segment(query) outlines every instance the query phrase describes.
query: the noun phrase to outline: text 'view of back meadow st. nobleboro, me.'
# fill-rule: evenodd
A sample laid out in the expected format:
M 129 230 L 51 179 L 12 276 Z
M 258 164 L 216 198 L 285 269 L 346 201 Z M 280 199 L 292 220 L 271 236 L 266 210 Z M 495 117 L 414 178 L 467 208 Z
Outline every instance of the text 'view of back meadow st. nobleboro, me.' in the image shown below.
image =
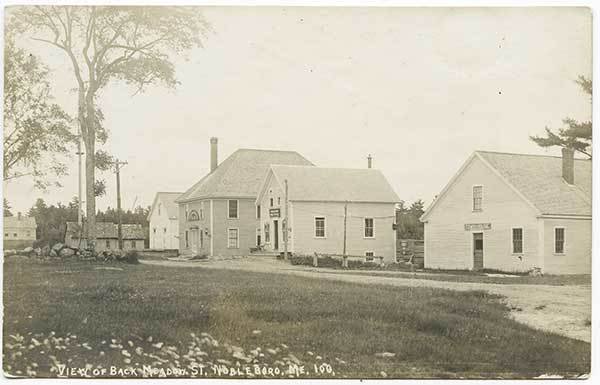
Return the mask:
M 4 8 L 3 355 L 3 375 L 13 378 L 94 378 L 499 379 L 589 378 L 591 367 L 592 197 L 592 22 L 590 9 L 573 7 L 552 8 L 332 7 L 17 5 Z

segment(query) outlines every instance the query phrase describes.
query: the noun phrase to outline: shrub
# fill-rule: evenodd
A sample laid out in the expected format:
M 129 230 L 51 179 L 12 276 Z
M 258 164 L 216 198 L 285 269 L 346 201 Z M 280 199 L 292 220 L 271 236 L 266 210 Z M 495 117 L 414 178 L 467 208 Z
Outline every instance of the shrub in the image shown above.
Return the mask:
M 190 260 L 203 260 L 208 259 L 208 255 L 205 253 L 203 254 L 201 254 L 193 256 Z
M 125 263 L 132 264 L 139 264 L 139 256 L 137 251 L 135 250 L 130 250 L 125 253 L 125 255 L 119 260 Z

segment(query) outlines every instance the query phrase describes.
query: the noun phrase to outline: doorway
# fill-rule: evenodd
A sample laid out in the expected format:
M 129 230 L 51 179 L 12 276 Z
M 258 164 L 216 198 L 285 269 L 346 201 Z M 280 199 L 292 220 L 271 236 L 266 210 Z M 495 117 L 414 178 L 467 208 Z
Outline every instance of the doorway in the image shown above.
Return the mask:
M 479 232 L 480 233 L 473 233 L 473 270 L 482 270 L 484 266 L 483 261 L 483 252 L 484 248 L 483 233 Z
M 279 231 L 278 220 L 274 220 L 273 222 L 274 228 L 274 244 L 273 248 L 274 250 L 278 250 L 279 242 Z

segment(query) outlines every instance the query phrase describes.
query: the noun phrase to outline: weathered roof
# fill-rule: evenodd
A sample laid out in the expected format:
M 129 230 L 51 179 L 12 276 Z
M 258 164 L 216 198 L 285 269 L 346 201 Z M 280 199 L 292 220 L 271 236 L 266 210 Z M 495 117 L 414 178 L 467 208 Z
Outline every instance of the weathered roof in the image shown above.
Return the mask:
M 274 164 L 314 166 L 313 164 L 298 153 L 293 151 L 258 150 L 252 149 L 239 149 L 222 162 L 213 172 L 208 174 L 177 199 L 179 203 L 198 199 L 211 198 L 256 198 L 264 177 L 270 165 Z
M 178 207 L 176 201 L 177 198 L 183 194 L 180 192 L 157 192 L 150 211 L 148 215 L 148 220 L 150 220 L 150 217 L 153 213 L 157 202 L 160 200 L 163 204 L 169 218 L 174 219 L 178 219 Z
M 110 222 L 96 222 L 96 239 L 118 239 L 118 228 L 117 224 Z M 145 239 L 144 231 L 141 224 L 122 224 L 122 231 L 123 239 Z M 80 228 L 76 222 L 67 222 L 66 233 L 69 236 L 77 238 L 80 232 Z M 88 225 L 84 223 L 83 235 L 85 233 Z
M 18 216 L 13 216 L 9 217 L 3 217 L 3 226 L 6 228 L 30 229 L 35 229 L 37 226 L 36 221 L 34 217 L 20 216 L 20 220 Z
M 544 215 L 577 215 L 588 216 L 592 214 L 592 160 L 575 159 L 574 163 L 575 179 L 574 185 L 567 184 L 562 177 L 562 158 L 553 156 L 533 155 L 505 153 L 482 151 L 476 151 L 479 155 L 515 188 Z
M 401 201 L 398 196 L 381 172 L 375 169 L 322 168 L 318 167 L 271 165 L 271 171 L 283 188 L 284 181 L 288 179 L 288 200 L 293 201 L 338 201 L 394 203 Z

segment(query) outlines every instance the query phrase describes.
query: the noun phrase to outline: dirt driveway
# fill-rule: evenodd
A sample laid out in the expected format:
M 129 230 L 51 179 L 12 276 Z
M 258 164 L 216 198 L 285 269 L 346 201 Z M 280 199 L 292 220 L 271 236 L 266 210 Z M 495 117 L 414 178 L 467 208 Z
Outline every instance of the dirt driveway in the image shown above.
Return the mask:
M 253 258 L 236 259 L 204 262 L 160 260 L 141 260 L 142 263 L 154 265 L 216 269 L 227 269 L 284 274 L 366 284 L 382 284 L 396 286 L 427 287 L 457 290 L 483 290 L 503 296 L 511 309 L 511 315 L 516 321 L 524 323 L 532 327 L 589 342 L 591 341 L 591 286 L 581 285 L 558 286 L 544 285 L 506 284 L 437 281 L 417 278 L 410 278 L 393 275 L 388 276 L 345 273 L 339 270 L 316 268 L 305 266 L 291 265 L 285 262 L 271 259 Z

